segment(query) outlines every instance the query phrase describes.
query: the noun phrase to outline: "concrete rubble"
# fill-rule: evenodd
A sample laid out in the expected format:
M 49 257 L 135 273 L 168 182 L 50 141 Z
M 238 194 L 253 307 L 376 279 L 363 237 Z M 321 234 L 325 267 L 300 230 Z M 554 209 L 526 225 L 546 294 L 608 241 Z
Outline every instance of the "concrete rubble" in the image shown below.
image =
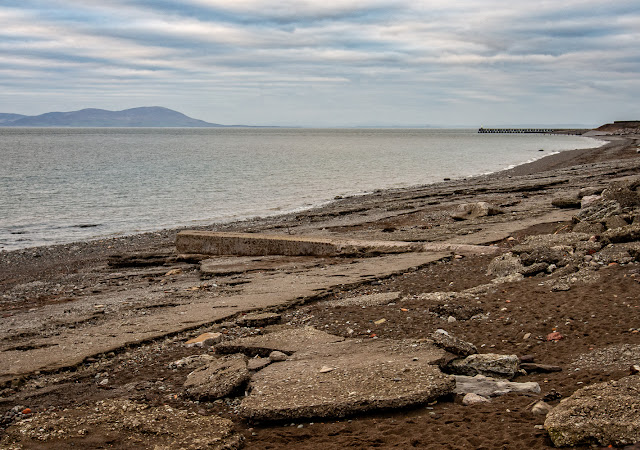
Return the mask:
M 572 395 L 565 399 L 548 414 L 544 425 L 555 446 L 573 446 L 583 444 L 592 444 L 604 446 L 619 446 L 636 444 L 640 442 L 640 376 L 634 375 L 617 380 L 594 384 L 578 390 Z

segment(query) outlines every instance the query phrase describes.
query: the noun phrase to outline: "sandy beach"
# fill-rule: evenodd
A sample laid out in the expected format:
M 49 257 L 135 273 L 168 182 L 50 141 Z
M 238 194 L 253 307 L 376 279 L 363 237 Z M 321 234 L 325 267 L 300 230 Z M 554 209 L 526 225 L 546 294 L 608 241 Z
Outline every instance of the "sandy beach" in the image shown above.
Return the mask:
M 432 244 L 431 250 L 369 257 L 265 256 L 258 257 L 177 255 L 175 230 L 0 253 L 0 352 L 0 440 L 3 448 L 222 448 L 273 449 L 360 448 L 541 449 L 555 447 L 544 425 L 545 416 L 531 410 L 539 400 L 553 407 L 587 385 L 629 377 L 631 365 L 640 364 L 640 258 L 637 251 L 640 210 L 636 181 L 640 179 L 640 136 L 637 128 L 606 137 L 609 143 L 599 148 L 562 152 L 497 174 L 338 199 L 328 205 L 305 212 L 199 228 L 203 230 L 378 241 L 396 241 Z M 223 396 L 193 395 L 184 383 L 197 366 L 172 364 L 192 355 L 223 359 L 221 349 L 185 345 L 186 341 L 206 333 L 221 333 L 215 340 L 225 343 L 310 327 L 346 342 L 410 342 L 430 344 L 437 328 L 475 346 L 480 354 L 517 355 L 521 367 L 511 381 L 539 383 L 540 391 L 492 396 L 490 401 L 466 406 L 462 395 L 453 393 L 397 406 L 391 401 L 380 408 L 364 408 L 348 414 L 296 413 L 274 420 L 247 413 L 252 388 L 261 383 L 261 368 L 248 371 L 251 379 Z M 620 211 L 597 219 L 586 216 L 584 199 L 616 190 L 611 186 L 631 186 L 629 203 L 618 199 Z M 492 204 L 498 213 L 456 218 L 462 204 Z M 247 313 L 277 314 L 273 324 L 241 322 Z M 449 374 L 454 354 L 449 350 L 433 364 Z M 495 258 L 515 254 L 520 268 L 502 268 Z M 531 247 L 535 236 L 542 236 L 540 247 Z M 337 370 L 327 362 L 326 373 Z

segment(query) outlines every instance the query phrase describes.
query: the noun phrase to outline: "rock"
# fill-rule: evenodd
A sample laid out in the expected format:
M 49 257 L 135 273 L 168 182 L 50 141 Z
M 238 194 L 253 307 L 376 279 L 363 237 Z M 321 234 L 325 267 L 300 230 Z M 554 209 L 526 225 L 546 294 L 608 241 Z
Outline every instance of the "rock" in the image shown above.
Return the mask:
M 454 220 L 467 220 L 482 217 L 503 214 L 504 212 L 501 208 L 486 202 L 479 202 L 475 203 L 460 204 L 451 216 Z
M 468 356 L 477 353 L 477 348 L 472 344 L 451 335 L 446 331 L 442 329 L 438 329 L 431 335 L 434 345 L 456 355 L 463 356 Z
M 465 406 L 470 406 L 475 404 L 492 402 L 491 401 L 490 399 L 474 393 L 468 393 L 463 396 L 462 404 Z
M 593 255 L 593 259 L 598 262 L 601 262 L 605 264 L 614 263 L 628 263 L 638 259 L 637 257 L 640 252 L 640 242 L 630 242 L 632 243 L 614 244 L 610 244 L 597 253 Z
M 343 417 L 351 414 L 379 409 L 398 408 L 427 403 L 452 392 L 455 386 L 454 378 L 444 374 L 435 365 L 444 359 L 445 352 L 425 342 L 384 340 L 364 340 L 350 339 L 345 341 L 318 345 L 292 355 L 287 361 L 269 366 L 254 375 L 249 387 L 249 395 L 242 400 L 240 412 L 243 416 L 255 420 L 287 420 L 316 417 Z
M 268 359 L 273 362 L 277 362 L 286 361 L 288 356 L 284 353 L 280 351 L 274 351 L 269 354 Z
M 50 411 L 32 416 L 28 421 L 21 421 L 6 429 L 0 441 L 0 448 L 8 449 L 29 448 L 67 448 L 75 442 L 77 448 L 100 448 L 121 447 L 135 449 L 152 448 L 157 449 L 202 448 L 219 449 L 226 448 L 233 449 L 241 447 L 242 436 L 236 433 L 232 421 L 216 415 L 199 415 L 186 410 L 172 408 L 168 405 L 153 407 L 123 399 L 106 399 L 96 403 Z
M 607 188 L 602 193 L 602 197 L 606 200 L 615 201 L 623 207 L 631 207 L 640 206 L 640 196 L 636 189 L 640 183 L 640 179 L 636 179 L 632 180 L 611 182 Z
M 447 319 L 447 322 L 450 323 L 454 323 L 458 320 L 453 316 L 449 316 Z
M 189 374 L 184 384 L 184 387 L 188 395 L 199 400 L 212 400 L 230 395 L 249 381 L 250 375 L 247 365 L 247 358 L 243 355 L 228 355 L 211 362 L 205 366 L 198 368 Z
M 272 362 L 273 361 L 268 358 L 263 358 L 258 357 L 254 358 L 250 358 L 248 361 L 247 366 L 248 370 L 253 371 L 257 371 L 262 369 L 272 363 Z
M 522 269 L 521 273 L 526 276 L 530 276 L 535 275 L 542 272 L 547 272 L 551 266 L 555 267 L 555 264 L 549 264 L 545 262 L 538 262 L 540 263 L 535 263 L 527 266 Z
M 573 228 L 573 232 L 592 234 L 596 235 L 601 233 L 605 230 L 605 226 L 599 222 L 595 222 L 581 221 L 575 224 Z
M 466 394 L 473 393 L 485 397 L 501 396 L 510 393 L 540 393 L 540 387 L 538 383 L 534 382 L 512 382 L 501 379 L 497 379 L 480 375 L 473 376 L 455 375 L 456 383 L 455 394 Z
M 552 199 L 552 206 L 559 208 L 567 209 L 574 208 L 581 208 L 581 200 L 576 196 L 563 196 L 565 197 L 560 197 Z
M 373 306 L 387 304 L 398 300 L 402 297 L 400 292 L 386 292 L 384 293 L 377 293 L 348 298 L 332 300 L 328 302 L 328 305 L 333 307 L 346 306 Z
M 246 327 L 263 327 L 265 326 L 279 323 L 281 319 L 281 315 L 276 313 L 255 313 L 242 316 L 235 321 L 239 326 Z
M 586 195 L 581 198 L 581 202 L 580 207 L 583 208 L 587 208 L 595 204 L 601 200 L 603 196 L 599 195 Z
M 174 361 L 167 366 L 171 369 L 180 369 L 184 368 L 193 369 L 207 364 L 212 361 L 216 359 L 216 358 L 210 355 L 204 354 L 202 355 L 193 355 Z
M 564 400 L 548 414 L 544 424 L 555 446 L 573 446 L 583 444 L 595 444 L 603 446 L 619 446 L 640 443 L 640 376 L 634 375 L 619 380 L 595 384 L 578 390 L 568 398 Z
M 303 350 L 311 346 L 342 341 L 344 338 L 326 333 L 318 330 L 312 327 L 305 327 L 303 328 L 294 328 L 286 329 L 257 336 L 252 336 L 238 339 L 218 344 L 215 348 L 217 352 L 221 354 L 236 353 L 243 353 L 249 356 L 259 356 L 266 357 L 273 351 L 278 350 L 287 354 L 291 354 L 297 351 Z
M 547 335 L 546 338 L 547 341 L 558 341 L 564 338 L 564 337 L 561 333 L 557 332 L 552 332 Z
M 522 369 L 529 373 L 534 372 L 545 373 L 549 373 L 562 371 L 562 368 L 560 366 L 540 364 L 535 363 L 521 362 L 520 367 Z
M 199 335 L 198 337 L 188 340 L 185 344 L 187 348 L 194 347 L 210 347 L 221 341 L 223 336 L 220 332 L 209 332 Z
M 169 276 L 178 275 L 183 273 L 183 271 L 181 268 L 178 268 L 170 270 L 163 275 L 165 276 Z
M 627 226 L 629 224 L 619 215 L 613 215 L 605 219 L 605 225 L 607 229 L 613 229 Z
M 543 401 L 538 401 L 532 406 L 531 411 L 533 413 L 539 415 L 545 415 L 545 416 L 553 409 L 550 405 Z
M 523 273 L 524 267 L 519 257 L 513 255 L 513 253 L 509 252 L 494 258 L 488 266 L 487 275 L 501 277 L 510 275 L 516 273 Z
M 639 241 L 640 239 L 640 224 L 635 224 L 605 231 L 601 236 L 603 243 L 619 243 Z
M 579 198 L 583 198 L 589 196 L 598 196 L 602 193 L 603 189 L 602 187 L 597 187 L 592 186 L 588 187 L 585 187 L 580 189 L 578 196 Z
M 514 377 L 518 370 L 519 366 L 519 358 L 515 355 L 507 355 L 489 354 L 474 354 L 462 359 L 452 361 L 448 366 L 451 371 L 456 374 L 473 376 L 478 374 L 488 376 L 495 376 L 509 379 Z

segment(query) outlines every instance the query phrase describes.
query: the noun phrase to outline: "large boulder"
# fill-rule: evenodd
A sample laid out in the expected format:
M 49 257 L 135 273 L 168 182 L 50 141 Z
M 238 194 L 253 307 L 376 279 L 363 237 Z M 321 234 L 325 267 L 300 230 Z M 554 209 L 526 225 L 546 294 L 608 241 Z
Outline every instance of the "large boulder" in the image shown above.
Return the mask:
M 458 205 L 457 210 L 450 216 L 456 220 L 467 220 L 482 217 L 503 214 L 504 212 L 501 208 L 486 202 L 478 202 L 474 203 L 467 203 Z
M 555 446 L 573 446 L 583 444 L 592 444 L 604 446 L 620 446 L 640 443 L 640 376 L 634 375 L 619 380 L 596 384 L 580 389 L 568 398 L 564 400 L 548 414 L 544 425 Z
M 623 207 L 631 207 L 640 206 L 640 195 L 637 191 L 638 186 L 640 186 L 640 177 L 632 180 L 619 181 L 611 182 L 607 188 L 602 193 L 603 199 L 615 201 Z
M 241 415 L 256 420 L 287 420 L 318 417 L 342 417 L 351 414 L 379 409 L 398 408 L 427 403 L 452 392 L 455 386 L 454 378 L 441 372 L 437 365 L 444 359 L 445 353 L 426 342 L 382 340 L 362 340 L 350 339 L 309 348 L 305 351 L 297 352 L 286 361 L 272 364 L 254 375 L 249 387 L 249 395 L 241 402 Z

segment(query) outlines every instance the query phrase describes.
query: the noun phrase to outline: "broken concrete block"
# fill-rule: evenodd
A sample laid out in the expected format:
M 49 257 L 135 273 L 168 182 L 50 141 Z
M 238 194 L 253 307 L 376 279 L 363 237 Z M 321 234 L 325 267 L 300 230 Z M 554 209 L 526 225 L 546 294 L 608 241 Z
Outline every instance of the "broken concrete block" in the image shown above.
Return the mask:
M 455 386 L 454 377 L 443 374 L 435 364 L 443 359 L 444 352 L 427 343 L 411 341 L 363 340 L 352 339 L 311 347 L 304 352 L 296 353 L 286 361 L 269 366 L 254 375 L 249 387 L 249 395 L 242 400 L 241 415 L 256 420 L 286 420 L 316 417 L 343 417 L 351 414 L 379 409 L 396 408 L 427 403 L 452 392 Z
M 465 394 L 472 393 L 487 397 L 500 396 L 509 393 L 540 393 L 540 387 L 538 383 L 534 382 L 511 382 L 503 379 L 499 379 L 478 375 L 472 377 L 461 375 L 455 375 L 456 383 L 455 394 Z
M 474 203 L 460 204 L 451 216 L 454 220 L 467 220 L 482 217 L 503 214 L 504 212 L 501 208 L 486 202 L 478 202 Z
M 247 367 L 247 358 L 243 355 L 229 355 L 210 362 L 210 363 L 195 370 L 188 375 L 184 385 L 187 395 L 200 400 L 213 400 L 230 395 L 248 382 L 250 377 L 250 373 Z
M 342 341 L 344 338 L 326 333 L 311 327 L 306 327 L 302 328 L 292 328 L 256 336 L 251 336 L 221 343 L 216 346 L 216 352 L 221 354 L 238 353 L 243 353 L 249 356 L 257 356 L 267 357 L 273 351 L 278 350 L 286 354 L 291 354 L 297 351 L 303 350 L 313 345 Z
M 435 345 L 449 352 L 459 356 L 468 356 L 477 353 L 477 348 L 472 344 L 449 334 L 448 332 L 442 329 L 437 329 L 431 336 L 432 339 Z
M 554 408 L 547 416 L 544 425 L 555 446 L 574 446 L 582 444 L 594 444 L 602 446 L 620 446 L 637 444 L 640 440 L 640 376 L 632 375 L 619 380 L 595 384 L 578 390 Z
M 519 358 L 515 355 L 483 354 L 473 354 L 463 359 L 455 360 L 450 363 L 448 367 L 452 372 L 456 374 L 473 376 L 478 374 L 492 377 L 513 378 L 517 372 L 519 367 Z

